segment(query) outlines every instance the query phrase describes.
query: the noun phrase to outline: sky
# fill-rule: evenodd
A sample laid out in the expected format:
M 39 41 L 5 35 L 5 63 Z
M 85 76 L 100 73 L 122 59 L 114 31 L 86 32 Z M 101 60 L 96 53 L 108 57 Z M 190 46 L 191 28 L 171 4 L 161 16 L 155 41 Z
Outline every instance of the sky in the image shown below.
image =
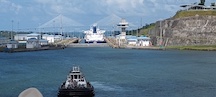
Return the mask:
M 172 17 L 177 11 L 181 9 L 179 5 L 187 4 L 191 4 L 196 2 L 200 2 L 200 0 L 0 0 L 0 30 L 14 30 L 12 31 L 21 30 L 25 30 L 33 31 L 37 29 L 41 25 L 53 19 L 61 14 L 77 22 L 82 24 L 87 27 L 96 22 L 112 14 L 114 14 L 138 26 L 142 26 L 148 24 L 164 19 Z M 206 0 L 206 5 L 210 5 L 215 0 Z

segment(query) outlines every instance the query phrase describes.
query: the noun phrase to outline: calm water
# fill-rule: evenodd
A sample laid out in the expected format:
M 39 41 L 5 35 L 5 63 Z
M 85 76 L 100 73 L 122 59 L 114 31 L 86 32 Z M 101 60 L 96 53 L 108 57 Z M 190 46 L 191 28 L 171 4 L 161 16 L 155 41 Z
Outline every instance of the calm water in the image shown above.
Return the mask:
M 216 97 L 216 52 L 190 51 L 167 51 L 145 50 L 118 49 L 106 48 L 68 48 L 63 50 L 56 50 L 32 52 L 16 53 L 0 53 L 0 93 L 0 97 L 17 97 L 22 90 L 31 87 L 35 87 L 39 89 L 45 97 L 56 97 L 58 88 L 65 79 L 68 73 L 73 65 L 79 65 L 84 73 L 87 79 L 92 83 L 95 88 L 96 93 L 96 97 Z

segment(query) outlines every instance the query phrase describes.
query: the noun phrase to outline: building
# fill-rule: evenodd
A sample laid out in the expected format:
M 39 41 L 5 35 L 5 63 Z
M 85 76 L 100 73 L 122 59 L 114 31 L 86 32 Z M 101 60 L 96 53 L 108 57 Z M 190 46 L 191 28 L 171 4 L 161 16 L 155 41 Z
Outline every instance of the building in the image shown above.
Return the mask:
M 63 36 L 61 35 L 53 35 L 43 34 L 42 37 L 42 39 L 48 40 L 48 43 L 54 43 L 56 41 L 62 40 L 63 38 Z
M 18 43 L 19 45 L 18 41 L 12 40 L 10 41 L 6 44 L 6 47 L 10 49 L 14 48 L 18 48 Z
M 123 18 L 117 26 L 121 29 L 121 30 L 120 34 L 119 39 L 124 39 L 122 40 L 126 39 L 126 28 L 130 27 L 129 26 L 129 23 L 124 19 Z
M 143 37 L 138 37 L 137 40 L 137 46 L 151 46 L 150 38 L 149 37 L 145 37 L 141 36 Z
M 14 36 L 14 40 L 21 41 L 26 41 L 27 39 L 28 34 L 17 34 L 15 35 Z
M 137 38 L 138 37 L 129 35 L 127 36 L 126 37 L 127 45 L 131 45 L 136 46 L 137 44 Z
M 27 40 L 26 44 L 26 48 L 40 48 L 41 46 L 41 44 L 40 44 L 38 39 L 34 38 L 31 38 Z
M 14 40 L 16 40 L 20 43 L 24 43 L 25 44 L 29 38 L 30 39 L 34 38 L 37 39 L 41 39 L 41 34 L 33 33 L 29 34 L 17 34 L 14 36 Z
M 216 10 L 216 8 L 215 3 L 212 3 L 211 6 L 200 5 L 195 3 L 193 4 L 188 4 L 179 6 L 183 8 L 183 10 L 193 11 L 200 10 Z
M 40 38 L 39 43 L 41 46 L 44 45 L 48 45 L 48 40 L 42 39 L 41 40 Z
M 0 37 L 0 46 L 5 46 L 10 40 L 5 37 Z
M 32 33 L 27 35 L 27 40 L 34 38 L 40 40 L 41 38 L 41 34 L 36 33 Z

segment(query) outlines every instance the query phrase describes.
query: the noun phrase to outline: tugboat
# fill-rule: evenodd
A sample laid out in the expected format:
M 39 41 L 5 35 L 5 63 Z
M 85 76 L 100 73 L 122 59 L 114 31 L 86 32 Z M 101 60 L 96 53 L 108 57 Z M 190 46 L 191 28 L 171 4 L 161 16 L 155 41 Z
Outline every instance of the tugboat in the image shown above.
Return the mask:
M 83 74 L 80 70 L 80 68 L 75 66 L 69 73 L 65 82 L 63 82 L 59 89 L 58 96 L 59 97 L 94 97 L 95 93 L 94 95 L 94 87 L 89 83 L 91 82 L 86 81 L 86 80 Z

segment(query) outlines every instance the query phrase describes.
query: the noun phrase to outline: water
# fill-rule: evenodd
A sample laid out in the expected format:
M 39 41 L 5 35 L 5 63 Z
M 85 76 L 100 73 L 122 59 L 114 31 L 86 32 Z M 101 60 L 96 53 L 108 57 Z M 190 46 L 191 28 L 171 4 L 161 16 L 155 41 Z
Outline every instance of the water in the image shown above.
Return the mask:
M 57 95 L 58 88 L 65 79 L 69 71 L 74 64 L 80 66 L 86 77 L 93 85 L 95 87 L 96 97 L 216 97 L 216 79 L 215 75 L 216 71 L 216 52 L 192 51 L 175 51 L 141 50 L 123 49 L 101 48 L 68 48 L 63 50 L 55 50 L 31 52 L 15 53 L 0 53 L 0 93 L 0 97 L 17 97 L 21 91 L 30 87 L 35 87 L 39 89 L 45 97 L 56 97 Z

